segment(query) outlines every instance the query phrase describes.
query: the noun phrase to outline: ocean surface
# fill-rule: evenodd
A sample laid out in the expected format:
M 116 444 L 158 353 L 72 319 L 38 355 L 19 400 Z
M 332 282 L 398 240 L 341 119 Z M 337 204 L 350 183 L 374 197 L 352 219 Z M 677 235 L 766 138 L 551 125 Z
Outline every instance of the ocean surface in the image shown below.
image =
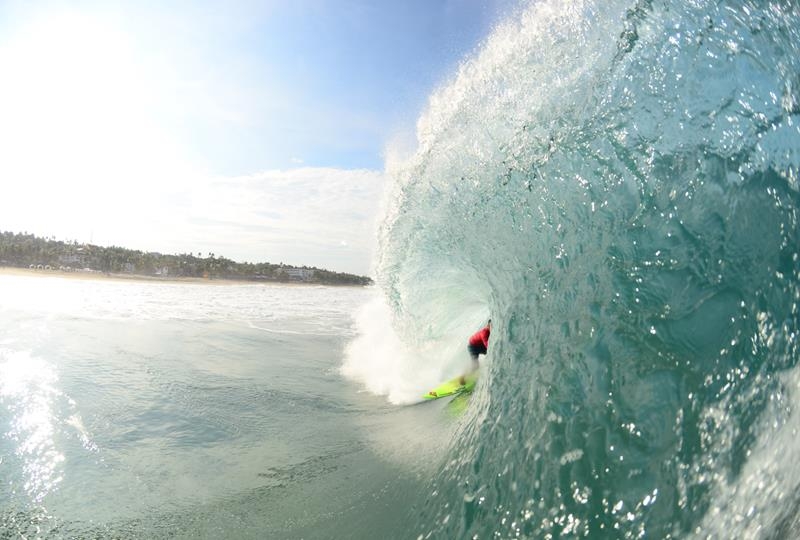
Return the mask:
M 800 536 L 800 214 L 800 8 L 794 1 L 619 1 L 543 0 L 519 5 L 431 96 L 417 123 L 417 148 L 409 154 L 390 148 L 386 169 L 391 181 L 379 234 L 376 288 L 358 289 L 129 283 L 0 277 L 0 520 L 4 536 L 71 538 L 625 538 L 795 539 Z M 419 403 L 420 392 L 468 367 L 465 340 L 491 316 L 494 330 L 476 389 L 467 401 Z
M 375 291 L 359 288 L 233 284 L 217 285 L 76 279 L 0 274 L 0 538 L 369 538 L 383 527 L 404 530 L 403 515 L 427 470 L 423 441 L 406 440 L 413 434 L 442 433 L 456 425 L 448 415 L 433 415 L 419 407 L 398 408 L 339 374 L 345 343 L 355 335 L 353 314 Z

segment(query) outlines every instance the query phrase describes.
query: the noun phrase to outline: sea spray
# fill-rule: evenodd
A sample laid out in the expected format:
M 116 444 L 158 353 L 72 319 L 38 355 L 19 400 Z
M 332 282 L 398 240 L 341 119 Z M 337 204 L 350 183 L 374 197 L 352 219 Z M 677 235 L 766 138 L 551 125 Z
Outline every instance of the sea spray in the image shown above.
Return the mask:
M 380 395 L 386 395 L 392 404 L 405 404 L 418 402 L 427 390 L 436 386 L 444 380 L 465 372 L 471 367 L 463 329 L 479 324 L 485 317 L 485 306 L 478 305 L 459 311 L 440 309 L 438 315 L 446 319 L 448 324 L 407 327 L 401 330 L 394 326 L 391 309 L 383 297 L 378 295 L 360 308 L 356 316 L 356 326 L 358 334 L 347 346 L 341 371 L 343 375 L 361 383 L 368 391 Z M 432 316 L 437 316 L 436 310 L 431 309 Z
M 466 60 L 453 80 L 435 92 L 418 124 L 418 151 L 392 174 L 395 186 L 381 234 L 378 276 L 398 339 L 440 367 L 452 363 L 458 335 L 463 342 L 483 314 L 493 318 L 489 371 L 458 438 L 451 440 L 438 472 L 410 515 L 420 537 L 661 538 L 725 533 L 730 536 L 769 537 L 772 532 L 788 536 L 797 519 L 795 460 L 773 463 L 775 445 L 788 454 L 798 451 L 790 432 L 795 419 L 797 338 L 800 328 L 800 232 L 798 178 L 800 163 L 800 14 L 789 2 L 607 2 L 551 0 L 533 3 L 518 17 L 498 27 L 475 56 Z M 756 493 L 771 505 L 745 508 L 736 491 Z M 767 487 L 750 488 L 760 473 Z

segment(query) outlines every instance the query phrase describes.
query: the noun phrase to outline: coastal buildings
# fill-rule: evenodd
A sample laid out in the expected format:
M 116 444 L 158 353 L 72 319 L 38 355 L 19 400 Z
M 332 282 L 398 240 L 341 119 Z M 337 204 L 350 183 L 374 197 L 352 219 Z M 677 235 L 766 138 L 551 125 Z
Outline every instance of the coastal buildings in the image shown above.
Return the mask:
M 280 267 L 276 273 L 282 273 L 289 277 L 289 279 L 293 280 L 302 281 L 307 281 L 311 280 L 314 276 L 314 269 L 304 268 L 284 267 Z

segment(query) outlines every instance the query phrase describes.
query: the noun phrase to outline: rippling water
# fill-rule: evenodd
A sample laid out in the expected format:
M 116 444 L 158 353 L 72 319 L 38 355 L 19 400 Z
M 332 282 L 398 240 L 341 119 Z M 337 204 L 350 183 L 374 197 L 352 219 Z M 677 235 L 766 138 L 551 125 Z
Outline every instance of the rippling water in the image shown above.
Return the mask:
M 373 527 L 397 521 L 387 515 L 361 515 L 364 509 L 406 496 L 402 486 L 415 482 L 411 467 L 402 466 L 400 442 L 390 430 L 409 421 L 379 398 L 366 394 L 338 374 L 344 344 L 354 333 L 352 315 L 370 293 L 364 289 L 287 286 L 170 284 L 84 280 L 0 275 L 0 320 L 3 330 L 0 346 L 0 537 L 105 538 L 228 538 L 368 536 Z

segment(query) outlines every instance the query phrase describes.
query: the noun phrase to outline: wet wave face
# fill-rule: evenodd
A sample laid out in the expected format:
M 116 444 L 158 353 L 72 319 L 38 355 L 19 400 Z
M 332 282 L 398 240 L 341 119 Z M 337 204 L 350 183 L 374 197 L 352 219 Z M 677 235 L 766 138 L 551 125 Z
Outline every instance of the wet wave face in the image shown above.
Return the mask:
M 379 280 L 392 311 L 398 334 L 408 341 L 434 341 L 451 331 L 450 320 L 491 314 L 494 325 L 486 371 L 461 428 L 415 511 L 416 535 L 433 538 L 504 537 L 554 538 L 793 537 L 798 533 L 798 443 L 800 296 L 800 13 L 793 2 L 545 0 L 526 7 L 495 31 L 449 83 L 436 92 L 418 123 L 418 149 L 412 157 L 389 167 L 395 182 L 380 240 Z

